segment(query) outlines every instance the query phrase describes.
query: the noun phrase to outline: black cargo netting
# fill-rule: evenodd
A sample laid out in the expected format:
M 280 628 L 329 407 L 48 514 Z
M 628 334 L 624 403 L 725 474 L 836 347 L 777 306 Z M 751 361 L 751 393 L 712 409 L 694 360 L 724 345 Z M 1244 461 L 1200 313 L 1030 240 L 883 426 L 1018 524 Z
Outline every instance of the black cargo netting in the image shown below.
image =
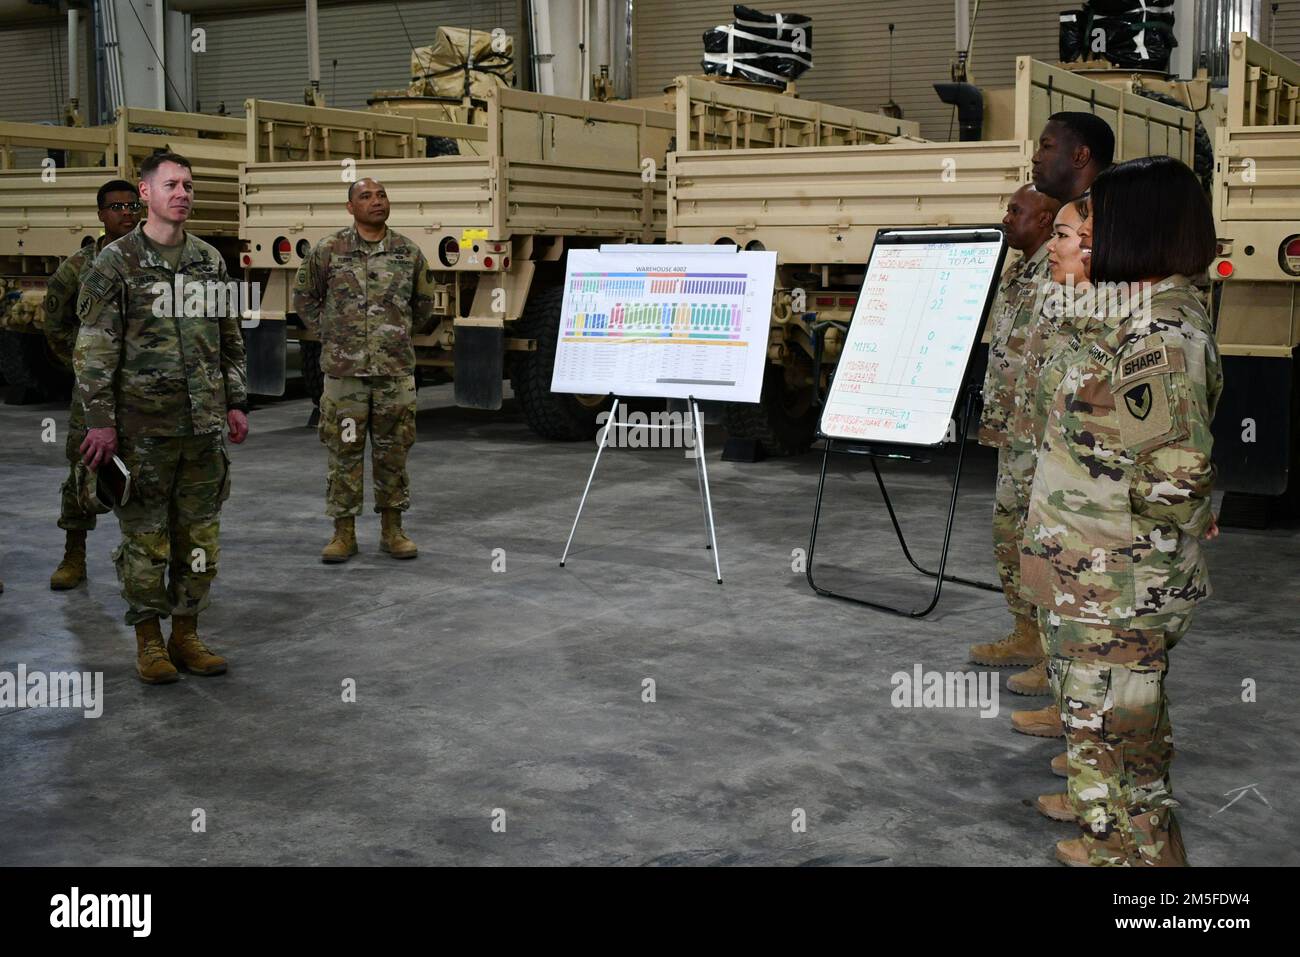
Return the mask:
M 766 14 L 740 4 L 733 6 L 734 24 L 719 26 L 703 35 L 705 55 L 701 63 L 706 74 L 741 78 L 756 82 L 779 86 L 797 78 L 812 67 L 812 21 L 810 17 L 798 14 Z
M 1174 0 L 1087 0 L 1080 9 L 1063 11 L 1060 16 L 1059 52 L 1062 62 L 1103 58 L 1115 66 L 1168 71 L 1172 51 L 1177 45 L 1173 30 L 1175 18 L 1173 11 Z

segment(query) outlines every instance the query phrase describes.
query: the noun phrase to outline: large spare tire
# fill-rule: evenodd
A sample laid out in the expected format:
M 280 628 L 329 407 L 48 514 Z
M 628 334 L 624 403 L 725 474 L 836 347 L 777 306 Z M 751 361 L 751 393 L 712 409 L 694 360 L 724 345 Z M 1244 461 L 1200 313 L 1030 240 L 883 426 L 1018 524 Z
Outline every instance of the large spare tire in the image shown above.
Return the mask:
M 1194 145 L 1194 158 L 1193 167 L 1205 190 L 1209 193 L 1212 183 L 1215 163 L 1213 142 L 1201 119 L 1194 113 L 1195 118 Z M 1138 92 L 1145 97 L 1190 112 L 1186 104 L 1167 94 L 1139 88 Z
M 516 361 L 511 372 L 511 384 L 530 428 L 541 437 L 565 441 L 594 440 L 599 427 L 598 416 L 612 405 L 612 396 L 586 396 L 551 392 L 551 385 L 558 342 L 564 290 L 562 284 L 533 289 L 516 328 L 515 336 L 537 339 L 537 349 Z

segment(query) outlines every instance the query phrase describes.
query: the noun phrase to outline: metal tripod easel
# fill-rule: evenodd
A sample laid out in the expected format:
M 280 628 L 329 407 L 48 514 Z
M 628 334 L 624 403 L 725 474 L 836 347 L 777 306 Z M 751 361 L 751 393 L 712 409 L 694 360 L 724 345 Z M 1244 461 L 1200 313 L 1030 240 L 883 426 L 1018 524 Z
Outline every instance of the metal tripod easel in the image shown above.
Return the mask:
M 705 548 L 712 551 L 717 584 L 722 583 L 707 471 L 703 443 L 702 419 L 696 399 L 690 396 L 689 405 L 694 441 L 693 449 L 703 517 L 707 535 Z M 611 427 L 632 428 L 665 429 L 676 428 L 675 425 L 666 424 L 658 425 L 621 423 L 616 421 L 620 400 L 615 397 L 598 446 L 597 450 L 560 563 L 564 567 L 601 457 L 607 445 Z

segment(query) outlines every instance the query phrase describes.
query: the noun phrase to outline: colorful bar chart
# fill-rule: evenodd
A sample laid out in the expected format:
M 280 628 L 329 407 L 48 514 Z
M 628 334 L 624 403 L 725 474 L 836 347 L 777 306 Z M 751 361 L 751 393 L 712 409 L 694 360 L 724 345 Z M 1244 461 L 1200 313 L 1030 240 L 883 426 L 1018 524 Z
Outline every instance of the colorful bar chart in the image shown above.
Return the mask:
M 766 351 L 775 259 L 770 253 L 682 252 L 665 246 L 636 252 L 575 250 L 570 253 L 552 389 L 563 392 L 611 392 L 622 395 L 653 395 L 757 401 Z

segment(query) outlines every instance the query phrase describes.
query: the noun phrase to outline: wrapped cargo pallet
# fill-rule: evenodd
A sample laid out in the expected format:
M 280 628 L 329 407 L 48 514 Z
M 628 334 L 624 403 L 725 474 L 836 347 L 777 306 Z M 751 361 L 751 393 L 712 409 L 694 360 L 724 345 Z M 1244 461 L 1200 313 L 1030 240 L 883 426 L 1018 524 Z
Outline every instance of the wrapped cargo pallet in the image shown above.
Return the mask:
M 1081 10 L 1065 11 L 1060 16 L 1060 55 L 1064 63 L 1099 55 L 1117 66 L 1164 71 L 1168 70 L 1173 48 L 1178 45 L 1174 35 L 1174 0 L 1087 0 Z
M 798 14 L 769 14 L 741 5 L 733 7 L 734 23 L 721 25 L 703 35 L 705 52 L 702 64 L 705 74 L 733 77 L 776 86 L 781 86 L 797 78 L 812 67 L 812 22 L 810 17 Z
M 411 58 L 411 83 L 407 94 L 414 96 L 470 97 L 483 98 L 489 89 L 512 86 L 514 81 L 513 38 L 503 32 L 498 33 L 450 27 L 438 27 L 434 45 L 412 49 Z

